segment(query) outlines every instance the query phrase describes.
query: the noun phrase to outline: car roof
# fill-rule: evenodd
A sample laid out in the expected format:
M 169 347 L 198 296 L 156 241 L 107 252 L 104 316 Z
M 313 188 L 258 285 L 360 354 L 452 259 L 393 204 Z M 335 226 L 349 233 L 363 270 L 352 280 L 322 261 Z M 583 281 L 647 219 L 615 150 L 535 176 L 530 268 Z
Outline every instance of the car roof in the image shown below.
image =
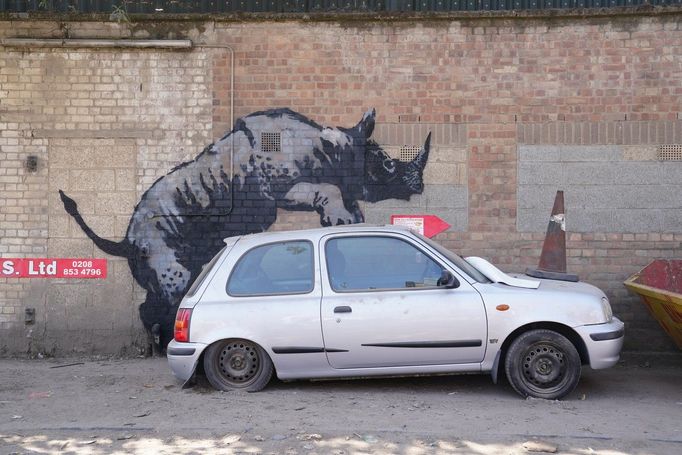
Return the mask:
M 340 233 L 363 232 L 390 232 L 401 233 L 410 232 L 407 227 L 395 225 L 380 225 L 361 223 L 342 225 L 309 229 L 278 231 L 269 231 L 225 238 L 225 243 L 231 243 L 240 238 L 263 242 L 304 238 L 311 239 L 318 239 L 326 235 Z

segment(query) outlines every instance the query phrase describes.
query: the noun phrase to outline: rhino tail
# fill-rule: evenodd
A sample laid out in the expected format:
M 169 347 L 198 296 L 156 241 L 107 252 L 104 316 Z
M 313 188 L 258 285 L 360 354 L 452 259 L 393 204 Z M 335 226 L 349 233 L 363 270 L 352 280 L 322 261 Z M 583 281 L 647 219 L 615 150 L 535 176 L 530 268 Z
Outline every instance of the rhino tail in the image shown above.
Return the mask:
M 94 242 L 97 247 L 106 253 L 114 256 L 125 257 L 130 257 L 130 253 L 132 252 L 132 246 L 126 238 L 119 242 L 116 242 L 99 237 L 85 222 L 79 212 L 76 202 L 65 194 L 62 190 L 59 190 L 60 197 L 64 205 L 65 211 L 74 218 L 74 219 L 88 237 Z

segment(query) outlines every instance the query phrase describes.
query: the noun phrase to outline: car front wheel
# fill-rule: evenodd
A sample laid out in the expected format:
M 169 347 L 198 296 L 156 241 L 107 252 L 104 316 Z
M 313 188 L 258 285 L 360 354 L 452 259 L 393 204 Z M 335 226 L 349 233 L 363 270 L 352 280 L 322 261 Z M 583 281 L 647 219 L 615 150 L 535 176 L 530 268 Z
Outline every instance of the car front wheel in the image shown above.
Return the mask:
M 208 380 L 214 388 L 224 391 L 241 390 L 249 392 L 261 391 L 268 384 L 273 372 L 273 364 L 266 352 L 259 346 L 247 340 L 235 339 L 218 341 L 207 348 L 204 358 L 204 369 Z
M 528 396 L 546 399 L 559 399 L 570 393 L 576 386 L 579 380 L 581 371 L 581 362 L 579 354 L 574 346 L 566 337 L 552 330 L 539 329 L 526 332 L 515 339 L 508 349 L 505 359 L 505 368 L 507 377 L 513 388 L 524 397 Z

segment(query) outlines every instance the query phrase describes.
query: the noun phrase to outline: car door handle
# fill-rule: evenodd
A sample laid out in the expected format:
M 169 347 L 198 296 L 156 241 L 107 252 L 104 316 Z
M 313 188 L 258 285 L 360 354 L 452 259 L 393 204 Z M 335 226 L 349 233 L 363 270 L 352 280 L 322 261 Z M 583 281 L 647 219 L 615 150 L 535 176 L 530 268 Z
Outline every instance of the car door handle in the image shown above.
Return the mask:
M 348 313 L 352 312 L 352 310 L 350 306 L 338 306 L 334 308 L 334 313 Z

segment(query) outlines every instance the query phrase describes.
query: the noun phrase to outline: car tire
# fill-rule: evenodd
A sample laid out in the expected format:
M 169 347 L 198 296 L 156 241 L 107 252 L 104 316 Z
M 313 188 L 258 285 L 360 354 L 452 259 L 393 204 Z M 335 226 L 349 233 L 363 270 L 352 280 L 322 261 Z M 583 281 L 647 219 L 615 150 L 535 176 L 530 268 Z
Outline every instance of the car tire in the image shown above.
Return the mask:
M 234 391 L 238 390 L 250 392 L 256 392 L 261 390 L 267 385 L 271 378 L 274 370 L 272 362 L 267 353 L 258 345 L 249 341 L 241 339 L 230 339 L 217 342 L 208 347 L 204 356 L 204 369 L 207 379 L 214 388 L 224 391 Z
M 576 386 L 580 378 L 581 370 L 581 359 L 574 345 L 564 336 L 552 330 L 538 329 L 526 332 L 522 334 L 512 342 L 506 354 L 505 361 L 505 369 L 507 378 L 516 392 L 523 396 L 547 399 L 559 399 L 570 393 Z

